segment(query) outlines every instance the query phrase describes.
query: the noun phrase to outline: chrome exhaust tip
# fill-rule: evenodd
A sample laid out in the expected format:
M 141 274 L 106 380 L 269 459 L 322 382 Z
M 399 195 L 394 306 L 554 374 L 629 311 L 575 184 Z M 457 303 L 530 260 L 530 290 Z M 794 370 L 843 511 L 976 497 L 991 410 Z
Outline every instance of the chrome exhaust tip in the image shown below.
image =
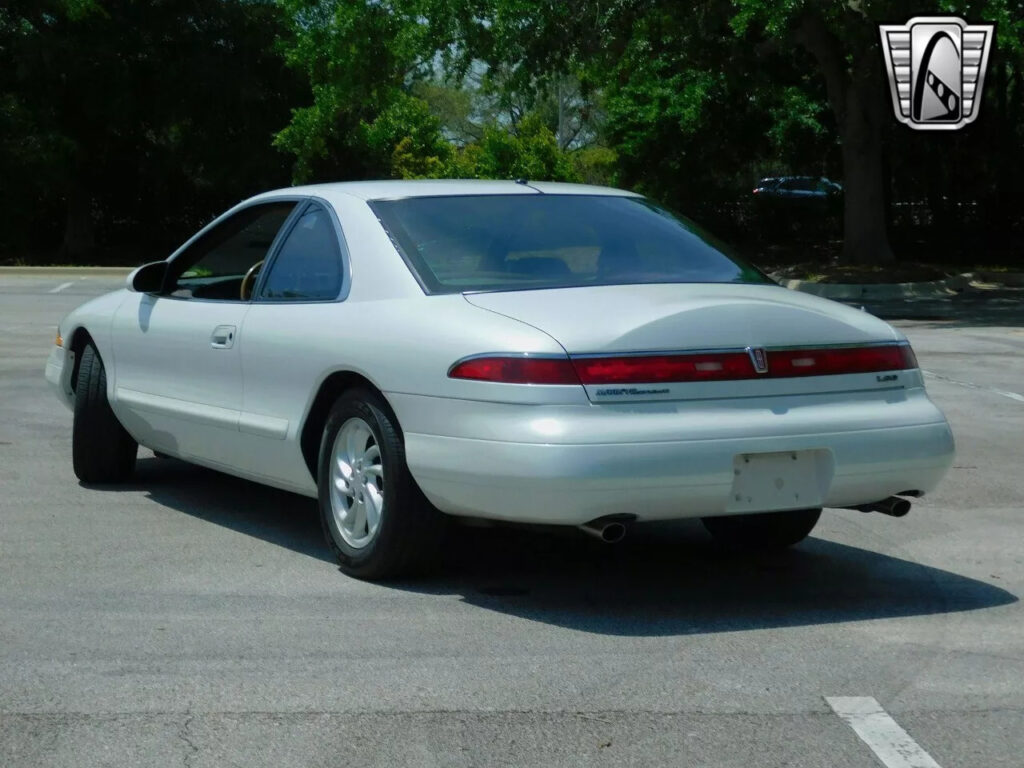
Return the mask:
M 859 505 L 851 508 L 863 512 L 878 512 L 893 517 L 899 518 L 907 515 L 911 508 L 911 502 L 896 496 L 891 496 L 884 500 L 863 505 Z
M 629 515 L 612 515 L 599 518 L 579 526 L 579 530 L 608 544 L 615 544 L 620 542 L 625 538 L 628 528 L 628 524 L 635 520 L 635 516 Z

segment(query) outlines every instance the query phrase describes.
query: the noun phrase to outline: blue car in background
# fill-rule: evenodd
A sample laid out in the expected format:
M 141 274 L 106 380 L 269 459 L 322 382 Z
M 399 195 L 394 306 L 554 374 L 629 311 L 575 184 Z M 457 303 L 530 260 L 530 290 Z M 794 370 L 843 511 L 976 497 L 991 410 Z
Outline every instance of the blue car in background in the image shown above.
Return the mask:
M 806 200 L 817 200 L 822 201 L 841 196 L 843 191 L 841 185 L 824 177 L 801 176 L 763 177 L 752 192 L 760 199 L 785 200 L 801 201 Z

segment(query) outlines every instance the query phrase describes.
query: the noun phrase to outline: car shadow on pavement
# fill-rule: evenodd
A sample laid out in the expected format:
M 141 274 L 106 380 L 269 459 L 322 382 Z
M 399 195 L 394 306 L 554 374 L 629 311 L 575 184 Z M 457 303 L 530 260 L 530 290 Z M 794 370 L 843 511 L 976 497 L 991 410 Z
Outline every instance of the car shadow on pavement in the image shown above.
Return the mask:
M 1006 590 L 978 580 L 877 552 L 812 537 L 793 549 L 768 554 L 744 555 L 726 553 L 711 540 L 697 520 L 636 526 L 622 543 L 612 546 L 568 532 L 559 534 L 510 529 L 463 529 L 455 532 L 446 550 L 445 563 L 434 577 L 401 584 L 401 588 L 421 593 L 458 594 L 469 604 L 535 621 L 598 634 L 636 636 L 678 635 L 820 624 L 958 612 L 1011 604 L 1019 599 Z M 825 514 L 861 514 L 827 510 Z
M 468 604 L 534 621 L 599 634 L 631 636 L 678 635 L 832 623 L 977 610 L 1014 603 L 1019 599 L 1010 592 L 982 581 L 878 552 L 812 537 L 791 550 L 768 554 L 742 555 L 726 553 L 711 540 L 697 520 L 634 526 L 622 544 L 608 545 L 570 529 L 501 527 L 483 528 L 452 525 L 438 564 L 417 578 L 388 582 L 387 587 L 421 595 L 457 595 Z M 214 524 L 329 563 L 335 562 L 323 538 L 313 500 L 171 459 L 140 458 L 133 483 L 102 489 L 145 491 L 156 503 Z M 854 512 L 828 511 L 824 514 L 860 515 Z
M 131 483 L 117 485 L 89 486 L 96 490 L 145 492 L 152 500 L 164 506 L 200 519 L 330 563 L 336 562 L 323 538 L 315 501 L 307 497 L 273 488 L 171 458 L 159 459 L 148 455 L 139 457 Z

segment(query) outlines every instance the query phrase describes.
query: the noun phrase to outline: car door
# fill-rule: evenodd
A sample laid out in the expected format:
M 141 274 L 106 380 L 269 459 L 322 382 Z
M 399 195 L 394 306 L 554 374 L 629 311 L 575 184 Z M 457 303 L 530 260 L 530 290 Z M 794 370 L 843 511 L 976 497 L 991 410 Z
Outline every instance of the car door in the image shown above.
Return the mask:
M 244 395 L 239 431 L 247 436 L 248 457 L 256 471 L 269 481 L 307 493 L 316 492 L 299 443 L 299 428 L 312 391 L 317 387 L 325 370 L 343 360 L 348 334 L 358 332 L 359 315 L 344 302 L 349 286 L 348 252 L 337 217 L 329 203 L 311 199 L 296 214 L 263 273 L 244 323 L 245 338 L 241 347 Z
M 220 468 L 245 471 L 245 451 L 238 425 L 243 392 L 239 349 L 244 319 L 250 305 L 241 292 L 252 285 L 259 267 L 297 204 L 293 199 L 253 205 L 231 214 L 201 234 L 171 259 L 164 287 L 159 294 L 130 294 L 115 314 L 112 327 L 115 379 L 113 404 L 123 423 L 141 443 L 159 451 Z

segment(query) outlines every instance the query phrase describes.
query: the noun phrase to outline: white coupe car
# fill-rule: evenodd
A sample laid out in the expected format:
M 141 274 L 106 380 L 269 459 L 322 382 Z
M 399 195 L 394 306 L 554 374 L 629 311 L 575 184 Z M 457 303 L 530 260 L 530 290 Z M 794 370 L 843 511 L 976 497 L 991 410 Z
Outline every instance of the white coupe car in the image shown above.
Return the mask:
M 318 499 L 326 537 L 346 572 L 367 579 L 404 573 L 436 544 L 445 516 L 578 526 L 609 541 L 620 539 L 632 522 L 700 517 L 714 536 L 735 547 L 782 547 L 798 542 L 812 530 L 824 506 L 906 514 L 910 498 L 932 490 L 951 464 L 954 446 L 949 425 L 926 393 L 914 354 L 902 334 L 870 314 L 777 286 L 693 225 L 635 194 L 615 189 L 523 181 L 342 182 L 268 192 L 243 202 L 200 231 L 169 258 L 136 268 L 124 289 L 90 301 L 63 318 L 45 376 L 73 412 L 73 468 L 83 483 L 121 482 L 132 473 L 138 446 Z

